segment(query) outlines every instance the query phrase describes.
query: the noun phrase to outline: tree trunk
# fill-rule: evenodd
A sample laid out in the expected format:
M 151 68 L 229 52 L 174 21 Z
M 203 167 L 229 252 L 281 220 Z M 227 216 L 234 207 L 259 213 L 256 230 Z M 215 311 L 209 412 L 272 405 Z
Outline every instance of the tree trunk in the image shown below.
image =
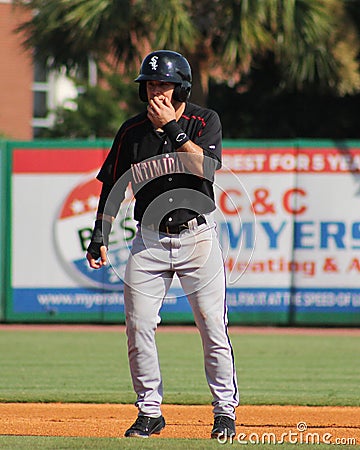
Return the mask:
M 207 73 L 203 66 L 202 61 L 195 55 L 188 59 L 191 66 L 193 82 L 192 80 L 192 89 L 191 94 L 190 101 L 199 105 L 205 107 L 207 106 L 208 86 L 208 78 Z

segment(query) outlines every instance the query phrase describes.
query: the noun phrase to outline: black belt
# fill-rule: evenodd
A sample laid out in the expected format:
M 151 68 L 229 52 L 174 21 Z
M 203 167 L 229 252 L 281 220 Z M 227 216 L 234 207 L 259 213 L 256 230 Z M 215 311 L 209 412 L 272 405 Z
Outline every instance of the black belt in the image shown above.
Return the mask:
M 159 231 L 164 233 L 171 234 L 180 234 L 181 232 L 190 228 L 190 225 L 193 219 L 183 224 L 177 225 L 173 225 L 167 226 L 162 223 L 161 223 L 159 227 Z M 200 215 L 196 217 L 197 225 L 199 226 L 206 223 L 206 220 L 204 216 Z

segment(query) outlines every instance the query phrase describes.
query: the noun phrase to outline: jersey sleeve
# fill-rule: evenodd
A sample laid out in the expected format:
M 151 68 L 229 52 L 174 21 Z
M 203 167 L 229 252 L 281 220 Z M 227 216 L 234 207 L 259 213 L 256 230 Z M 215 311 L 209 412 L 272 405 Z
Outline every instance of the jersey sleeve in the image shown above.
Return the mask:
M 102 182 L 109 185 L 113 185 L 121 175 L 125 173 L 129 169 L 129 165 L 126 160 L 126 151 L 124 150 L 125 144 L 124 140 L 125 130 L 123 125 L 117 133 L 115 137 L 111 148 L 97 176 L 97 179 Z
M 218 115 L 215 111 L 208 110 L 209 114 L 205 121 L 204 125 L 199 132 L 194 142 L 203 149 L 204 155 L 206 158 L 211 158 L 215 163 L 215 170 L 221 169 L 222 151 L 222 128 L 220 119 Z
M 128 152 L 126 152 L 126 143 L 124 138 L 125 128 L 123 125 L 119 130 L 115 137 L 111 148 L 96 178 L 103 183 L 103 188 L 105 185 L 107 194 L 103 205 L 101 204 L 104 213 L 115 217 L 121 203 L 125 196 L 125 192 L 130 180 L 130 165 Z

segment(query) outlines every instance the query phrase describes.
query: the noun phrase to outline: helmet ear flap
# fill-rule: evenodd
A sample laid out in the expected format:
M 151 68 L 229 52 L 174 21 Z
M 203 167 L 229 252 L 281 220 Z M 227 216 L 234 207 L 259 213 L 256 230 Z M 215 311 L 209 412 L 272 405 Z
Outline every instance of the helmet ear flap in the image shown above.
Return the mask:
M 139 84 L 139 96 L 140 100 L 144 102 L 148 102 L 147 92 L 146 85 L 146 81 L 141 81 Z
M 184 81 L 180 84 L 175 86 L 174 93 L 173 91 L 173 96 L 174 100 L 181 102 L 185 102 L 189 99 L 191 89 L 191 85 L 188 81 Z

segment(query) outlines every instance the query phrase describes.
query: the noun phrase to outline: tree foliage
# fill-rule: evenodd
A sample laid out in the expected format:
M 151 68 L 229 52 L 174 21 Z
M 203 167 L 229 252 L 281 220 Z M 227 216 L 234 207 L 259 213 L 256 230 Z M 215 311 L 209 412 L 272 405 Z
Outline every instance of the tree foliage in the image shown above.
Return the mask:
M 24 45 L 37 51 L 41 57 L 49 58 L 54 67 L 64 65 L 68 68 L 85 67 L 90 56 L 101 67 L 110 62 L 114 71 L 131 80 L 138 69 L 141 59 L 150 51 L 161 48 L 166 48 L 182 52 L 189 60 L 194 74 L 192 94 L 192 101 L 209 106 L 208 86 L 226 86 L 225 91 L 232 90 L 236 96 L 248 92 L 253 92 L 255 86 L 266 89 L 267 96 L 303 93 L 309 96 L 316 94 L 341 96 L 352 95 L 360 91 L 359 55 L 360 51 L 360 8 L 358 0 L 199 0 L 195 2 L 188 0 L 58 0 L 14 0 L 17 6 L 33 11 L 32 18 L 21 24 L 18 30 L 25 35 Z M 272 84 L 266 81 L 267 75 Z
M 37 137 L 57 138 L 66 136 L 68 138 L 91 138 L 104 137 L 113 138 L 115 133 L 122 123 L 139 109 L 138 90 L 136 85 L 129 87 L 118 75 L 106 75 L 108 87 L 96 86 L 83 86 L 83 92 L 77 97 L 77 109 L 71 109 L 63 107 L 59 107 L 55 112 L 55 124 L 50 128 L 45 130 Z
M 199 75 L 202 87 L 206 92 L 209 76 L 236 84 L 248 74 L 253 64 L 272 53 L 281 70 L 281 86 L 300 88 L 309 85 L 332 89 L 341 94 L 357 91 L 360 87 L 360 80 L 357 56 L 359 52 L 359 39 L 345 0 L 200 0 L 194 3 L 187 0 L 79 0 L 17 0 L 16 4 L 35 12 L 32 18 L 20 26 L 26 37 L 25 44 L 29 47 L 36 47 L 39 53 L 52 56 L 55 64 L 70 66 L 84 62 L 90 53 L 99 62 L 108 59 L 110 52 L 121 63 L 124 71 L 133 70 L 147 51 L 159 48 L 169 48 L 184 52 Z

